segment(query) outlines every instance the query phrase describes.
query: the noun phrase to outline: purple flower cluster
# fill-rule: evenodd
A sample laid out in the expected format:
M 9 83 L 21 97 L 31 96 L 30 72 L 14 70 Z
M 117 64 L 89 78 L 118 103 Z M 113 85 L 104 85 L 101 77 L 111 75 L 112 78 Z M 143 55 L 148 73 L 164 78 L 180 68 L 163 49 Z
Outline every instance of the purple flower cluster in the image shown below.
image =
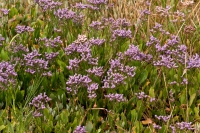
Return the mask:
M 34 29 L 28 26 L 21 25 L 17 25 L 15 29 L 15 31 L 19 34 L 23 33 L 24 32 L 33 32 L 34 30 Z
M 103 80 L 103 84 L 105 84 L 101 87 L 104 88 L 109 88 L 113 89 L 116 88 L 117 85 L 126 84 L 124 80 L 128 77 L 126 76 L 125 76 L 122 74 L 115 72 L 116 73 L 112 72 L 107 72 L 108 77 L 107 75 Z
M 109 22 L 112 24 L 111 28 L 113 29 L 117 29 L 123 27 L 121 28 L 125 28 L 131 26 L 131 23 L 129 22 L 124 18 L 119 18 L 115 20 L 113 18 L 109 18 Z
M 166 122 L 172 117 L 170 115 L 166 116 L 159 116 L 155 115 L 155 117 L 159 120 L 164 120 L 162 121 Z
M 51 60 L 57 57 L 59 54 L 58 52 L 53 52 L 49 53 L 45 52 L 45 57 L 47 60 Z
M 193 55 L 191 55 L 193 56 L 189 58 L 187 62 L 187 68 L 199 68 L 200 66 L 200 56 L 197 54 Z
M 46 38 L 39 38 L 38 42 L 39 40 L 39 43 L 42 43 L 43 42 L 46 47 L 52 47 L 50 48 L 58 47 L 59 44 L 62 44 L 62 40 L 60 38 L 62 37 L 59 36 L 52 39 L 50 37 L 49 39 L 45 37 Z
M 87 71 L 86 69 L 86 71 L 91 74 L 94 74 L 95 76 L 99 76 L 99 77 L 103 75 L 104 71 L 103 73 L 103 67 L 99 67 L 95 66 L 91 69 L 90 67 Z
M 16 45 L 15 41 L 13 44 L 12 42 L 11 48 L 13 53 L 22 52 L 27 52 L 25 53 L 29 52 L 29 49 L 25 46 L 21 45 L 23 44 Z
M 93 38 L 89 40 L 90 43 L 94 45 L 101 46 L 105 41 L 105 39 L 100 39 L 98 38 L 96 39 Z
M 88 98 L 91 99 L 98 97 L 97 96 L 95 92 L 98 88 L 98 83 L 93 83 L 89 85 L 87 89 L 88 94 Z
M 98 5 L 103 4 L 107 4 L 108 0 L 86 0 L 91 4 Z
M 88 26 L 91 27 L 96 30 L 99 30 L 104 28 L 104 26 L 102 26 L 102 23 L 98 21 L 92 21 L 92 23 Z
M 85 126 L 77 126 L 73 133 L 86 133 L 86 131 Z
M 94 5 L 86 4 L 80 3 L 76 3 L 76 5 L 72 7 L 79 9 L 88 9 L 95 10 L 99 10 L 99 7 L 98 7 Z
M 125 97 L 124 99 L 123 94 L 119 94 L 115 93 L 117 94 L 112 94 L 104 95 L 105 97 L 106 98 L 110 100 L 111 101 L 115 101 L 116 99 L 117 102 L 121 102 L 125 101 Z
M 137 60 L 142 61 L 142 60 L 146 61 L 150 61 L 152 59 L 152 55 L 148 54 L 145 54 L 140 51 L 138 47 L 139 46 L 136 46 L 132 44 L 130 45 L 129 46 L 129 47 L 124 53 L 125 56 L 129 58 L 127 59 L 133 60 Z
M 166 6 L 166 8 L 161 7 L 157 6 L 156 7 L 156 11 L 160 16 L 165 17 L 169 16 L 170 14 L 169 10 L 172 8 L 170 6 Z
M 33 114 L 34 117 L 38 117 L 42 116 L 42 115 L 41 111 L 47 107 L 44 105 L 50 101 L 52 100 L 45 94 L 47 93 L 42 94 L 41 92 L 38 96 L 33 99 L 31 103 L 28 103 L 33 106 L 34 106 L 35 110 Z
M 161 126 L 154 123 L 153 125 L 154 129 L 161 129 L 162 127 Z
M 177 128 L 181 130 L 194 130 L 193 126 L 192 128 L 192 123 L 190 122 L 177 122 L 176 125 Z
M 150 97 L 143 92 L 138 92 L 140 93 L 135 93 L 135 94 L 138 99 L 142 99 Z
M 57 2 L 52 1 L 54 0 L 35 0 L 36 3 L 41 7 L 43 11 L 52 10 L 61 5 L 62 5 L 62 3 L 57 1 Z
M 170 21 L 174 22 L 178 22 L 176 21 L 184 22 L 185 20 L 185 14 L 184 13 L 179 11 L 178 9 L 177 11 L 172 14 L 173 20 Z
M 177 68 L 178 67 L 175 62 L 173 58 L 169 55 L 168 56 L 166 55 L 159 55 L 160 60 L 154 61 L 153 62 L 154 66 L 166 66 L 168 68 Z
M 68 92 L 69 93 L 73 92 L 73 94 L 77 94 L 78 89 L 81 85 L 81 87 L 85 87 L 89 86 L 89 84 L 93 81 L 87 76 L 89 75 L 74 74 L 76 75 L 70 76 L 69 77 L 69 78 L 67 82 L 66 83 L 67 86 L 66 89 Z
M 105 25 L 104 26 L 110 25 L 110 26 L 112 30 L 117 29 L 125 28 L 131 26 L 131 23 L 129 22 L 124 18 L 119 18 L 115 20 L 114 18 L 102 18 L 101 22 Z
M 112 34 L 112 39 L 110 40 L 114 41 L 117 37 L 126 38 L 132 38 L 132 34 L 131 30 L 119 29 L 117 29 L 113 31 Z
M 69 8 L 61 8 L 63 9 L 59 9 L 55 11 L 54 10 L 54 15 L 60 19 L 58 20 L 71 20 L 75 23 L 78 24 L 82 24 L 84 20 L 84 15 L 80 14 L 81 13 L 77 14 L 77 13 L 73 11 L 68 9 Z
M 1 9 L 0 9 L 2 13 L 3 11 L 3 15 L 8 15 L 10 10 L 11 9 Z
M 43 59 L 41 57 L 42 54 L 39 54 L 37 50 L 35 50 L 30 53 L 22 55 L 24 56 L 24 63 L 21 65 L 23 65 L 27 68 L 26 69 L 25 71 L 32 74 L 38 73 L 42 73 L 43 76 L 50 76 L 52 75 L 50 71 L 48 71 L 49 67 L 48 69 L 48 61 L 46 61 Z
M 64 9 L 59 9 L 55 11 L 54 10 L 54 15 L 58 17 L 60 19 L 67 19 L 65 20 L 72 19 L 76 14 L 76 13 L 72 11 L 67 8 L 62 8 Z
M 16 74 L 15 69 L 14 67 L 16 66 L 14 66 L 8 62 L 0 62 L 0 87 L 2 90 L 6 90 L 9 86 L 9 85 L 13 84 L 11 85 L 15 85 L 16 81 L 17 72 Z
M 76 56 L 74 59 L 70 59 L 69 62 L 69 66 L 66 67 L 71 70 L 74 68 L 77 68 L 79 63 L 82 62 L 87 62 L 89 64 L 94 65 L 98 65 L 98 58 L 94 58 L 92 57 L 91 48 L 94 45 L 89 42 L 91 41 L 88 41 L 86 36 L 84 35 L 79 35 L 77 40 L 75 40 L 72 44 L 68 45 L 65 49 L 66 54 L 69 55 L 74 55 L 76 53 L 80 56 L 77 58 Z

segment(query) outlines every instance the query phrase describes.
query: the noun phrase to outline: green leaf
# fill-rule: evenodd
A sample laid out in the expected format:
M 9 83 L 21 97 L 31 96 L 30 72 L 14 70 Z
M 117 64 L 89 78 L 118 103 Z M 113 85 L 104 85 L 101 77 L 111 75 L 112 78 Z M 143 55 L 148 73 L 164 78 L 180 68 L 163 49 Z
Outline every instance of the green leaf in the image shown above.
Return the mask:
M 190 97 L 189 106 L 191 106 L 196 96 L 196 93 L 192 94 Z
M 14 7 L 10 9 L 9 14 L 9 18 L 11 18 L 16 15 L 18 14 L 18 10 Z
M 154 88 L 151 87 L 149 91 L 149 96 L 154 98 L 155 97 Z
M 148 71 L 147 70 L 143 70 L 140 75 L 139 78 L 139 83 L 141 84 L 147 79 L 148 75 Z
M 86 131 L 91 132 L 93 128 L 93 125 L 91 121 L 88 121 L 86 124 Z
M 9 57 L 7 53 L 8 52 L 3 51 L 5 50 L 3 48 L 1 51 L 1 57 L 2 59 L 7 61 L 8 59 L 9 61 Z
M 1 131 L 7 127 L 3 125 L 0 126 L 0 131 Z

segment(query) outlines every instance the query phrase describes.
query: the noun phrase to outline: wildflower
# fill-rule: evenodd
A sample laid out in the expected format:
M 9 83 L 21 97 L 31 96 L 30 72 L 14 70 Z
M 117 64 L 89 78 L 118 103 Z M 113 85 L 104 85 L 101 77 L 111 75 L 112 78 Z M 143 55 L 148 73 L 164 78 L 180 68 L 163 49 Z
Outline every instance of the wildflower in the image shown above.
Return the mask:
M 123 94 L 119 94 L 115 93 L 117 94 L 112 94 L 104 95 L 106 99 L 107 98 L 111 101 L 117 100 L 115 101 L 120 102 L 126 101 L 125 100 L 123 96 Z
M 40 93 L 39 95 L 33 98 L 33 100 L 28 104 L 34 106 L 35 108 L 35 112 L 33 114 L 34 117 L 38 117 L 42 116 L 41 111 L 46 108 L 45 104 L 49 102 L 50 100 L 51 102 L 51 98 L 50 98 L 45 94 L 47 93 Z
M 77 126 L 73 133 L 86 133 L 86 131 L 85 126 Z
M 3 15 L 8 15 L 10 10 L 11 9 L 0 9 L 3 13 Z
M 19 34 L 23 33 L 24 32 L 33 32 L 34 30 L 34 29 L 28 26 L 21 25 L 17 25 L 15 29 L 15 31 Z

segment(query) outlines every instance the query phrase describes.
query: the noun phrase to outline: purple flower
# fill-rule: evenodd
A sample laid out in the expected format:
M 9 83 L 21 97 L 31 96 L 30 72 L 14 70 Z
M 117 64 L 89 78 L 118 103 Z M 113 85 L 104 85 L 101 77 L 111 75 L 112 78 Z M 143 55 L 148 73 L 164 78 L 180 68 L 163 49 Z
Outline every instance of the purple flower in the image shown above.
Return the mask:
M 168 56 L 164 55 L 159 55 L 159 56 L 161 59 L 157 61 L 155 61 L 153 62 L 154 66 L 166 66 L 168 68 L 177 68 L 178 67 L 174 61 L 174 60 L 169 54 Z
M 118 29 L 116 30 L 114 30 L 112 36 L 112 40 L 114 40 L 118 37 L 125 38 L 132 38 L 132 34 L 131 30 L 127 30 L 123 29 L 122 30 Z
M 153 126 L 155 129 L 161 129 L 162 127 L 161 126 L 154 123 Z
M 94 45 L 101 46 L 105 41 L 105 39 L 97 39 L 99 38 L 95 39 L 93 38 L 89 40 L 90 43 Z
M 8 15 L 10 10 L 11 9 L 1 9 L 1 10 L 3 13 L 3 15 Z
M 69 19 L 73 19 L 75 17 L 76 13 L 72 11 L 67 8 L 62 8 L 64 9 L 59 9 L 54 12 L 54 15 L 60 19 L 64 19 L 68 20 Z
M 192 123 L 190 122 L 177 122 L 176 125 L 177 128 L 181 130 L 194 130 L 193 126 L 192 128 Z
M 171 116 L 170 115 L 166 116 L 159 116 L 155 115 L 155 117 L 159 120 L 164 120 L 162 121 L 167 122 L 170 118 Z
M 45 56 L 47 60 L 51 60 L 59 55 L 59 53 L 57 52 L 53 52 L 49 53 L 45 52 Z
M 136 97 L 139 99 L 147 98 L 150 97 L 143 92 L 138 92 L 140 93 L 135 93 Z
M 42 116 L 41 111 L 46 108 L 45 105 L 47 103 L 52 100 L 50 99 L 52 98 L 50 98 L 45 94 L 47 93 L 40 93 L 39 95 L 33 98 L 33 99 L 29 104 L 33 106 L 34 106 L 35 110 L 35 112 L 33 114 L 34 117 L 37 117 Z
M 24 32 L 33 32 L 34 30 L 34 29 L 28 26 L 21 25 L 17 25 L 15 29 L 15 31 L 19 34 L 23 33 Z
M 10 85 L 12 84 L 13 86 L 15 85 L 17 81 L 16 80 L 17 72 L 16 74 L 15 69 L 14 67 L 16 66 L 14 66 L 8 62 L 0 62 L 0 87 L 2 90 L 6 90 L 9 86 Z
M 85 126 L 77 126 L 73 133 L 86 133 L 86 131 Z
M 97 97 L 95 96 L 97 96 L 95 92 L 98 88 L 98 84 L 97 83 L 93 83 L 89 85 L 87 89 L 88 94 L 88 98 L 92 99 L 95 98 Z
M 100 77 L 100 75 L 101 77 L 104 72 L 103 71 L 103 67 L 99 67 L 95 66 L 91 69 L 90 67 L 87 71 L 86 69 L 87 72 L 95 75 Z
M 115 93 L 117 94 L 112 94 L 104 95 L 106 99 L 107 98 L 111 101 L 117 100 L 115 101 L 120 102 L 126 101 L 125 100 L 123 96 L 123 94 L 119 94 Z
M 98 5 L 103 4 L 107 4 L 108 0 L 86 0 L 91 4 Z
M 134 60 L 138 60 L 142 61 L 143 60 L 148 61 L 152 59 L 152 56 L 149 54 L 145 54 L 141 52 L 140 51 L 138 47 L 139 46 L 135 46 L 133 44 L 129 45 L 129 48 L 124 52 L 125 56 L 127 56 L 129 59 Z
M 98 30 L 103 28 L 102 23 L 98 21 L 92 21 L 92 23 L 88 26 L 93 28 L 97 30 Z
M 36 3 L 41 7 L 43 11 L 50 10 L 54 9 L 59 6 L 63 4 L 62 3 L 57 1 L 58 2 L 54 2 L 53 0 L 35 0 Z

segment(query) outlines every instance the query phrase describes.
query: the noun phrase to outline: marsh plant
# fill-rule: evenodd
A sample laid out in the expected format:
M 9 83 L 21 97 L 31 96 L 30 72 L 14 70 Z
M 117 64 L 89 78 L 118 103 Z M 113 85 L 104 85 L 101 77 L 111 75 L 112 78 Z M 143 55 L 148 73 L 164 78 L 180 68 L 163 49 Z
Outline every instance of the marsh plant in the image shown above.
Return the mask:
M 171 1 L 163 0 L 151 1 L 145 0 L 141 1 L 99 0 L 72 0 L 68 1 L 60 0 L 9 0 L 0 5 L 0 110 L 0 132 L 22 133 L 26 132 L 85 133 L 109 133 L 113 132 L 126 133 L 132 132 L 157 133 L 179 133 L 186 132 L 190 133 L 199 131 L 200 79 L 200 72 L 199 74 L 200 62 L 199 48 L 200 40 L 200 23 L 199 19 L 200 9 L 200 2 L 191 1 L 185 2 L 177 0 Z

